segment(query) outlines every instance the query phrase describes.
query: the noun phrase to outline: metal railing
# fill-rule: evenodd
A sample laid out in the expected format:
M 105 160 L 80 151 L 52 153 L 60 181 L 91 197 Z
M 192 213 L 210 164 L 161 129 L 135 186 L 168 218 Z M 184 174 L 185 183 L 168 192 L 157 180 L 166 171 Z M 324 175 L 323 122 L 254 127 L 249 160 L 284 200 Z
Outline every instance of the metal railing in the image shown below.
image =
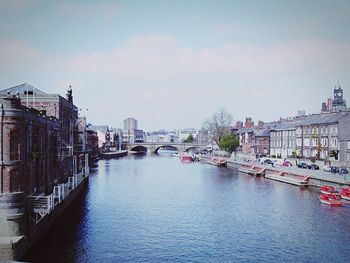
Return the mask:
M 32 218 L 36 225 L 42 218 L 43 218 L 51 212 L 57 204 L 61 203 L 73 190 L 77 188 L 88 174 L 85 173 L 88 171 L 83 170 L 83 172 L 69 177 L 66 183 L 59 184 L 54 187 L 52 194 L 48 195 L 31 195 L 26 197 L 29 203 L 31 210 L 33 214 Z
M 54 198 L 54 194 L 51 194 L 46 196 L 42 195 L 34 196 L 29 196 L 27 197 L 33 211 L 34 215 L 33 219 L 35 223 L 37 223 L 46 215 L 50 213 L 53 209 L 55 205 Z

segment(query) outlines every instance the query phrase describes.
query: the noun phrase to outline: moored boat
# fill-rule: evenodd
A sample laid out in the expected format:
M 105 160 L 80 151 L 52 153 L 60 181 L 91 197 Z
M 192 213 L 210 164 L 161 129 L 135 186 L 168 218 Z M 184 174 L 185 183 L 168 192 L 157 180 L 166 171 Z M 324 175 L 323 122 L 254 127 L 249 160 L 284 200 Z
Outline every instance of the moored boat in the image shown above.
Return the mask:
M 219 166 L 227 166 L 227 162 L 226 159 L 215 159 L 216 165 Z
M 319 198 L 320 202 L 331 206 L 342 206 L 343 204 L 343 203 L 339 195 L 329 194 L 322 194 L 318 196 L 320 197 Z
M 334 187 L 330 186 L 323 186 L 319 188 L 321 189 L 320 190 L 322 194 L 328 194 L 339 195 L 339 193 Z
M 190 154 L 186 153 L 182 153 L 180 156 L 180 160 L 185 163 L 191 163 L 193 160 L 192 156 Z
M 350 188 L 348 187 L 341 189 L 340 195 L 342 199 L 350 201 Z

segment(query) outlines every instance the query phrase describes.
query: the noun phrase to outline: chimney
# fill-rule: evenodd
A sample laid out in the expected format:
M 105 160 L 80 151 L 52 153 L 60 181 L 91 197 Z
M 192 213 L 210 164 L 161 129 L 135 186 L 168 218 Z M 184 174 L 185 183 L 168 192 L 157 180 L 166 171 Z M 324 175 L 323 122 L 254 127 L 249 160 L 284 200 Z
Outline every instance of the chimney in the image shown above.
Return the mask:
M 253 122 L 251 117 L 246 117 L 246 120 L 244 126 L 246 128 L 253 128 L 254 126 L 254 122 Z
M 237 121 L 236 124 L 236 128 L 239 129 L 243 127 L 243 122 L 239 121 Z

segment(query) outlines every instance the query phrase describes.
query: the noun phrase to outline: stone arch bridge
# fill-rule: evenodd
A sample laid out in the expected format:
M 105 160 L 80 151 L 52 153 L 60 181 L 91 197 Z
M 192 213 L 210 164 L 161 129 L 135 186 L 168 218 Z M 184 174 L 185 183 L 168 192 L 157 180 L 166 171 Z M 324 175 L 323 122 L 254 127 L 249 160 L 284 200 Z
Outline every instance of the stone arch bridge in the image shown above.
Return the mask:
M 130 151 L 140 152 L 144 152 L 148 151 L 152 153 L 157 153 L 159 149 L 164 148 L 172 148 L 179 151 L 187 151 L 191 149 L 206 149 L 206 144 L 190 143 L 170 142 L 146 142 L 142 143 L 128 143 L 127 146 L 127 150 Z

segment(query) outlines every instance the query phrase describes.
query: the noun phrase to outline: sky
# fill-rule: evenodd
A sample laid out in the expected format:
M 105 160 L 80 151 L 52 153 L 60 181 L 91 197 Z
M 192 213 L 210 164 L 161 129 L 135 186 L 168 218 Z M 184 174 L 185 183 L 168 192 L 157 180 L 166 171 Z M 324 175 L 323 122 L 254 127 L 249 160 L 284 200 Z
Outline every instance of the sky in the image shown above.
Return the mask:
M 235 121 L 251 117 L 255 120 L 272 121 L 282 117 L 295 116 L 298 109 L 310 113 L 319 112 L 323 101 L 332 96 L 334 87 L 339 84 L 344 90 L 345 97 L 350 104 L 350 1 L 311 1 L 233 1 L 180 0 L 146 1 L 74 1 L 0 0 L 0 90 L 24 83 L 28 83 L 48 93 L 66 94 L 68 87 L 72 85 L 74 101 L 91 124 L 121 128 L 124 119 L 134 117 L 138 120 L 139 128 L 149 131 L 161 129 L 200 128 L 205 120 L 222 107 L 232 114 Z

